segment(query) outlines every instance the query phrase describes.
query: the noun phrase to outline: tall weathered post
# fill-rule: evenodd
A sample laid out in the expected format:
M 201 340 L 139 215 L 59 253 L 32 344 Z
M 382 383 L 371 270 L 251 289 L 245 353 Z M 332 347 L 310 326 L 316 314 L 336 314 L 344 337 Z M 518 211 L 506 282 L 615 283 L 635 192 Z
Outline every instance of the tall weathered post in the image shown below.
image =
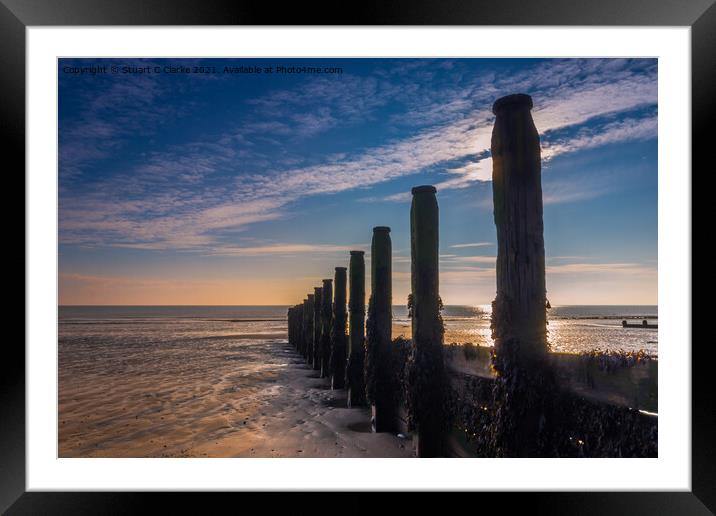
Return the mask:
M 304 347 L 305 349 L 304 356 L 307 362 L 312 364 L 314 330 L 314 294 L 308 294 L 304 309 Z
M 436 457 L 444 455 L 444 436 L 443 427 L 445 419 L 443 412 L 446 402 L 446 384 L 443 357 L 443 324 L 440 312 L 439 283 L 439 217 L 435 186 L 426 185 L 412 188 L 413 196 L 410 215 L 411 225 L 411 292 L 412 342 L 409 370 L 409 407 L 417 432 L 416 452 L 419 457 Z
M 349 274 L 349 337 L 348 362 L 346 370 L 346 382 L 348 391 L 347 402 L 348 407 L 365 405 L 365 389 L 364 372 L 365 350 L 365 264 L 363 251 L 350 251 Z
M 321 319 L 322 297 L 322 287 L 314 287 L 314 321 L 313 325 L 314 329 L 312 355 L 310 358 L 310 362 L 314 370 L 320 370 L 320 353 L 319 355 L 322 332 Z
M 367 325 L 365 374 L 366 378 L 366 395 L 371 404 L 372 416 L 372 428 L 373 432 L 394 431 L 396 419 L 392 378 L 391 332 L 392 328 L 392 246 L 389 227 L 380 226 L 374 228 L 371 249 L 371 294 L 369 305 Z
M 542 454 L 549 430 L 549 398 L 554 395 L 554 380 L 547 363 L 545 262 L 541 176 L 540 139 L 531 115 L 532 98 L 524 94 L 515 94 L 498 99 L 491 108 L 496 117 L 492 134 L 493 186 L 494 216 L 497 232 L 496 297 L 492 305 L 492 332 L 495 343 L 494 366 L 498 374 L 495 386 L 496 397 L 502 404 L 495 427 L 496 454 L 507 456 L 537 456 Z
M 329 358 L 331 338 L 332 322 L 332 279 L 323 279 L 322 296 L 321 321 L 322 329 L 320 347 L 319 351 L 321 371 L 320 376 L 324 378 L 329 376 Z
M 331 389 L 342 389 L 345 385 L 346 356 L 347 350 L 347 336 L 346 332 L 347 320 L 346 302 L 347 298 L 346 286 L 347 278 L 346 267 L 336 267 L 334 279 L 333 326 L 332 330 L 329 369 L 330 370 L 331 384 Z

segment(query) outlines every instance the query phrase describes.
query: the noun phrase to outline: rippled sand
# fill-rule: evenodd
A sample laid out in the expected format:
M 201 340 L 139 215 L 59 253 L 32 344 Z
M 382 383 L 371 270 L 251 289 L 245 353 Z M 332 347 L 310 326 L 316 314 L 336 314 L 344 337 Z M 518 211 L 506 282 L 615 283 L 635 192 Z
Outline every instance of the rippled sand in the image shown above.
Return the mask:
M 211 339 L 190 343 L 165 343 L 153 345 L 99 346 L 90 342 L 60 345 L 59 368 L 59 457 L 408 457 L 413 456 L 411 442 L 390 434 L 371 434 L 369 409 L 345 409 L 345 391 L 331 391 L 287 344 L 280 340 L 253 341 L 245 339 Z

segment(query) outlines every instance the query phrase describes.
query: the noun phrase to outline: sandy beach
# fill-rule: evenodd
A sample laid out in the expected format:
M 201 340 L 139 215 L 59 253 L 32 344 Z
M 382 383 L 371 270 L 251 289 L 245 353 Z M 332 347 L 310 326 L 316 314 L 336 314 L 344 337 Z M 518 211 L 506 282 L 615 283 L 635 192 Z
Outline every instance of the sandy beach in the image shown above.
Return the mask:
M 59 436 L 59 457 L 409 457 L 413 455 L 411 441 L 389 434 L 370 433 L 370 416 L 367 408 L 346 408 L 345 391 L 331 391 L 327 379 L 320 379 L 282 339 L 255 342 L 245 339 L 208 339 L 195 344 L 134 345 L 123 349 L 106 346 L 100 351 L 73 345 L 69 350 L 60 345 Z
M 58 455 L 64 457 L 412 457 L 412 441 L 388 434 L 371 434 L 369 409 L 346 409 L 345 390 L 330 391 L 327 379 L 320 379 L 287 342 L 286 307 L 70 307 L 61 309 L 59 342 L 59 384 Z M 621 329 L 620 319 L 592 319 L 602 312 L 587 311 L 589 319 L 553 319 L 551 337 L 562 335 L 571 342 L 595 342 L 595 335 L 605 340 L 624 334 L 619 346 L 651 339 L 656 330 Z M 478 339 L 488 330 L 483 316 L 465 317 L 461 307 L 448 307 L 445 342 L 485 343 Z M 391 336 L 411 336 L 410 322 L 396 307 Z M 634 307 L 631 312 L 645 313 L 645 307 Z M 568 312 L 579 314 L 585 310 L 577 307 Z

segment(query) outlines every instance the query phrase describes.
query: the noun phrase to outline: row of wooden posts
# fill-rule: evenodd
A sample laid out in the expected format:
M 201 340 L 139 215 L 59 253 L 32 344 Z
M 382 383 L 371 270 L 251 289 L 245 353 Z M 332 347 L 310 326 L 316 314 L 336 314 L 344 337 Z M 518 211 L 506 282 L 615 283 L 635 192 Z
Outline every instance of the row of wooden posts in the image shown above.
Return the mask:
M 367 317 L 369 329 L 366 336 L 365 256 L 363 250 L 350 251 L 349 267 L 335 267 L 334 279 L 323 279 L 321 287 L 315 287 L 302 303 L 288 309 L 289 341 L 323 378 L 329 378 L 332 389 L 347 389 L 347 407 L 370 405 L 372 410 L 372 431 L 395 431 L 395 404 L 389 389 L 391 371 L 386 368 L 392 342 L 392 246 L 389 226 L 373 227 L 370 259 L 371 269 L 371 295 Z M 442 362 L 442 327 L 438 289 L 438 207 L 435 187 L 427 185 L 412 188 L 413 199 L 411 208 L 412 306 L 413 343 L 410 362 L 417 366 L 427 364 L 433 369 Z M 420 456 L 439 455 L 440 422 L 426 417 L 414 417 L 418 423 L 416 430 L 417 452 Z M 375 383 L 368 394 L 366 380 L 369 376 Z M 433 388 L 426 385 L 421 391 L 441 395 Z
M 496 367 L 505 366 L 499 361 L 501 352 L 514 364 L 516 355 L 523 367 L 541 362 L 547 350 L 545 269 L 539 136 L 531 116 L 532 100 L 528 95 L 516 94 L 498 99 L 493 106 L 495 121 L 492 137 L 494 219 L 497 231 L 496 289 L 492 326 L 497 356 Z M 394 403 L 383 399 L 389 392 L 380 385 L 387 377 L 381 366 L 390 354 L 392 321 L 391 241 L 389 227 L 374 227 L 371 248 L 371 292 L 366 335 L 365 326 L 365 268 L 363 251 L 352 251 L 350 255 L 349 323 L 346 335 L 346 267 L 336 267 L 334 280 L 326 279 L 300 304 L 289 309 L 289 340 L 323 377 L 330 378 L 332 388 L 348 388 L 348 406 L 360 405 L 366 401 L 366 378 L 371 377 L 378 385 L 367 390 L 367 397 L 372 409 L 372 426 L 375 431 L 392 430 L 386 422 L 394 420 Z M 410 215 L 411 239 L 411 292 L 412 340 L 410 354 L 410 389 L 414 402 L 409 407 L 417 441 L 417 456 L 438 456 L 442 454 L 442 422 L 439 408 L 445 403 L 445 379 L 443 357 L 443 330 L 439 292 L 439 221 L 435 186 L 413 187 Z M 540 413 L 529 413 L 525 425 L 539 424 Z
M 573 370 L 580 361 L 548 355 L 540 141 L 531 115 L 532 101 L 529 95 L 517 94 L 497 99 L 492 108 L 495 118 L 491 141 L 493 202 L 497 239 L 496 290 L 491 323 L 493 342 L 488 368 L 493 379 L 486 380 L 467 375 L 455 354 L 444 352 L 439 283 L 439 217 L 435 186 L 413 187 L 410 214 L 411 248 L 411 293 L 408 304 L 413 327 L 408 354 L 395 358 L 396 349 L 404 349 L 405 340 L 392 341 L 392 284 L 390 227 L 374 227 L 370 253 L 371 295 L 366 311 L 365 264 L 364 251 L 350 251 L 349 267 L 336 267 L 334 278 L 325 280 L 304 301 L 288 310 L 289 341 L 322 376 L 330 379 L 332 389 L 348 389 L 347 406 L 370 405 L 373 431 L 402 431 L 397 412 L 406 412 L 418 457 L 445 456 L 446 437 L 452 430 L 445 423 L 447 416 L 465 419 L 482 446 L 480 453 L 502 456 L 551 456 L 555 453 L 572 453 L 573 445 L 564 445 L 567 440 L 583 442 L 572 436 L 587 436 L 593 455 L 656 453 L 656 425 L 627 408 L 613 410 L 604 405 L 583 402 L 584 396 L 595 398 L 592 387 L 560 377 L 555 362 Z M 606 430 L 605 417 L 620 431 Z M 401 385 L 396 385 L 395 376 L 401 376 Z M 623 428 L 642 429 L 625 433 Z

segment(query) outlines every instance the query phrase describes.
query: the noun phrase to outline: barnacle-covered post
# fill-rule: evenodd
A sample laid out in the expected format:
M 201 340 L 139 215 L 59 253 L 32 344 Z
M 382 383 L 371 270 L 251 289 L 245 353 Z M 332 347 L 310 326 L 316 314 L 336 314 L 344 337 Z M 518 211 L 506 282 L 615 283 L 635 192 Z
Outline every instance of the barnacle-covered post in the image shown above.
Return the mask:
M 412 188 L 411 229 L 412 345 L 409 370 L 409 390 L 411 417 L 415 423 L 417 437 L 416 452 L 419 457 L 436 457 L 444 455 L 443 447 L 444 435 L 442 430 L 445 419 L 443 412 L 446 402 L 446 383 L 442 350 L 443 342 L 443 325 L 440 312 L 439 283 L 439 218 L 435 186 L 426 185 Z
M 320 363 L 321 371 L 320 376 L 324 378 L 329 376 L 329 357 L 331 341 L 332 319 L 332 279 L 323 279 L 322 296 L 321 321 L 322 329 L 319 356 L 320 354 Z
M 366 362 L 365 366 L 366 384 L 366 395 L 371 404 L 372 416 L 372 431 L 377 432 L 394 431 L 396 421 L 391 380 L 391 372 L 392 290 L 391 263 L 392 247 L 389 227 L 380 226 L 374 228 L 371 249 L 371 295 L 369 304 L 366 341 Z
M 347 319 L 346 305 L 347 295 L 346 289 L 347 277 L 347 271 L 346 267 L 335 267 L 334 286 L 333 319 L 329 366 L 332 389 L 344 389 L 345 383 L 346 356 L 347 350 L 347 337 L 346 333 Z
M 494 366 L 498 374 L 495 398 L 503 401 L 496 427 L 497 455 L 514 456 L 541 456 L 549 426 L 547 410 L 553 382 L 547 362 L 545 262 L 541 176 L 540 139 L 531 115 L 532 98 L 524 94 L 516 94 L 497 99 L 492 108 L 496 117 L 492 134 L 491 150 L 493 165 L 492 179 L 495 223 L 497 232 L 496 295 L 493 305 L 491 328 L 495 345 Z
M 303 339 L 305 352 L 303 354 L 307 361 L 307 362 L 312 363 L 314 329 L 314 294 L 308 294 L 307 299 L 304 304 L 304 332 Z
M 309 362 L 314 370 L 320 370 L 320 347 L 322 332 L 321 319 L 322 297 L 322 287 L 315 287 L 314 292 L 313 331 L 314 329 L 312 353 Z
M 346 382 L 348 391 L 347 402 L 348 407 L 365 405 L 364 361 L 365 357 L 365 264 L 363 251 L 354 250 L 350 252 L 349 273 L 349 339 L 348 362 L 346 370 Z

